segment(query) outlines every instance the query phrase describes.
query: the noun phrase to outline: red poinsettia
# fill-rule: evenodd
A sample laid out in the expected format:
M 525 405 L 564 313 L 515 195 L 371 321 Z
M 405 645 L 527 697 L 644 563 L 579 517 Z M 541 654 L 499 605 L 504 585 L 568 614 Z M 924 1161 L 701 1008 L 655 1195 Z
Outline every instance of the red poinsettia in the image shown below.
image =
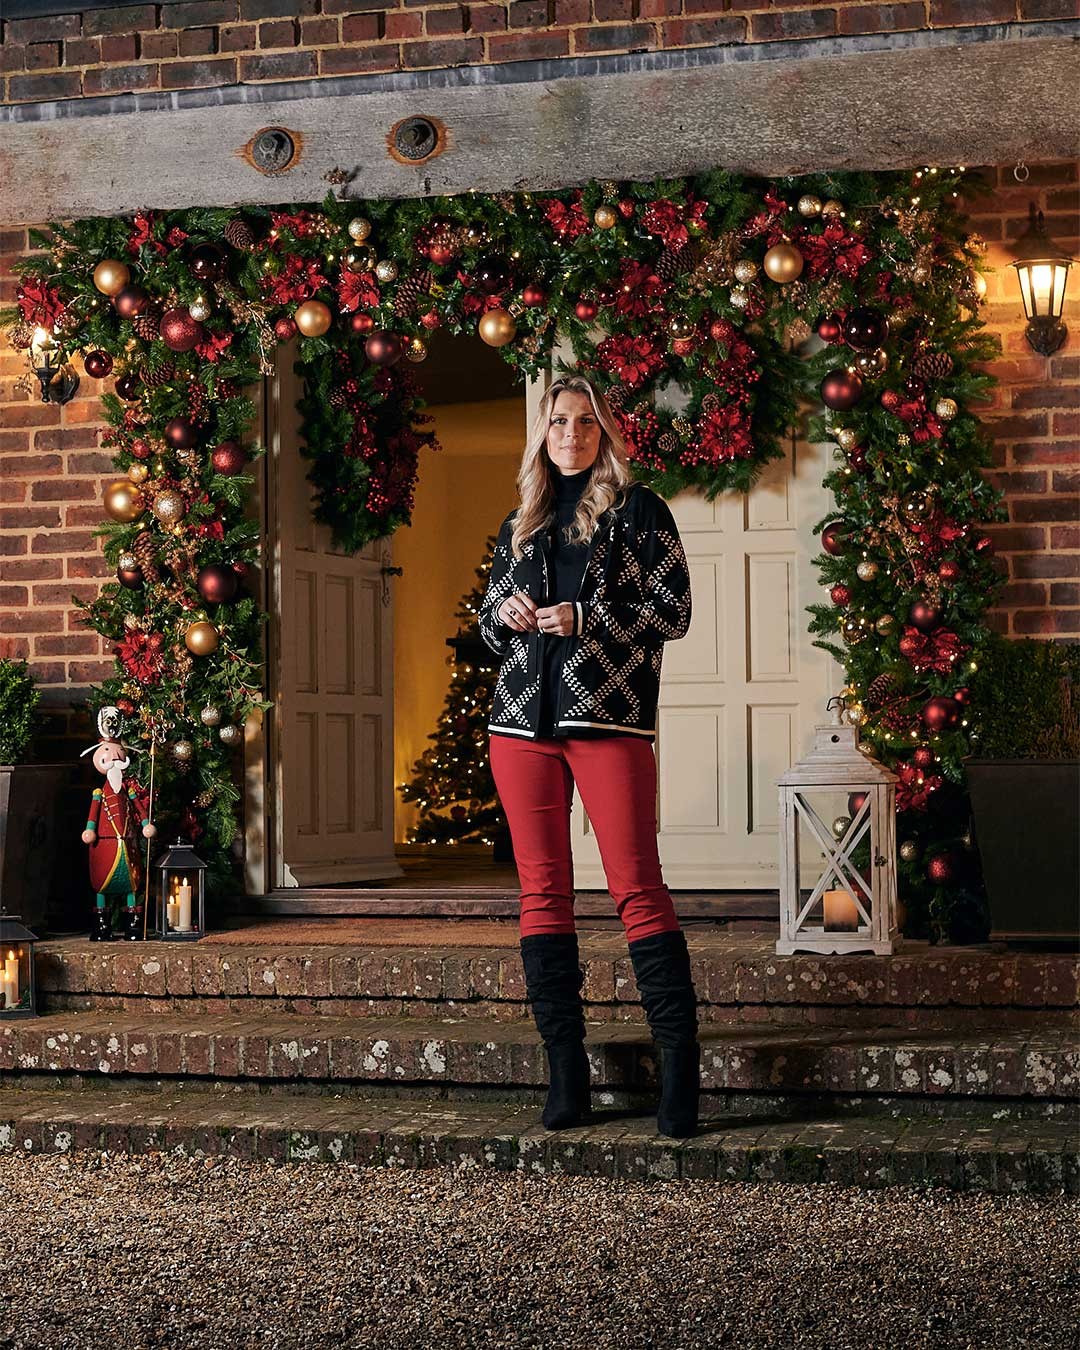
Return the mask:
M 222 333 L 207 332 L 205 339 L 196 346 L 196 353 L 211 363 L 216 363 L 220 357 L 229 347 L 233 341 L 234 335 L 230 330 Z
M 295 213 L 271 211 L 272 230 L 269 239 L 272 243 L 282 232 L 288 232 L 296 238 L 306 238 L 316 233 L 319 219 L 312 213 L 304 210 Z
M 150 245 L 159 253 L 163 254 L 167 252 L 167 246 L 153 237 L 152 233 L 155 217 L 153 213 L 140 211 L 134 215 L 127 245 L 129 253 L 136 256 L 144 245 Z
M 320 288 L 328 284 L 326 277 L 320 272 L 317 260 L 303 258 L 294 254 L 286 256 L 282 271 L 275 276 L 264 276 L 260 284 L 275 304 L 297 304 L 307 300 Z
M 917 627 L 905 626 L 904 634 L 899 641 L 899 650 L 918 672 L 933 670 L 942 674 L 950 673 L 958 659 L 967 653 L 968 649 L 953 631 L 943 627 L 928 633 L 921 632 Z
M 664 364 L 664 357 L 649 337 L 644 335 L 634 336 L 607 337 L 597 347 L 597 360 L 601 368 L 617 375 L 620 380 L 631 388 L 636 388 L 651 379 Z
M 140 630 L 129 634 L 116 645 L 115 652 L 120 662 L 130 676 L 144 686 L 154 685 L 160 681 L 164 666 L 164 657 L 162 648 L 151 645 L 150 636 Z
M 187 232 L 177 225 L 173 225 L 167 232 L 165 241 L 171 247 L 176 248 L 180 246 L 189 236 Z
M 563 240 L 573 240 L 590 230 L 589 222 L 581 205 L 579 192 L 571 203 L 565 203 L 558 199 L 548 199 L 543 204 L 545 217 L 556 235 Z
M 338 283 L 338 296 L 340 313 L 351 313 L 359 309 L 371 309 L 379 304 L 380 294 L 374 274 L 369 271 L 355 273 L 343 268 Z
M 744 405 L 737 400 L 703 414 L 698 423 L 696 437 L 680 459 L 687 464 L 717 464 L 751 456 L 754 448 L 749 419 Z
M 620 314 L 628 318 L 643 318 L 663 310 L 662 298 L 668 289 L 667 283 L 657 276 L 651 265 L 630 259 L 624 259 L 620 266 L 620 272 L 616 285 L 602 295 L 603 303 L 610 305 Z
M 899 763 L 893 767 L 898 777 L 896 789 L 896 807 L 898 811 L 925 811 L 929 804 L 930 795 L 942 785 L 943 779 L 937 774 L 927 774 L 912 763 Z
M 29 324 L 51 330 L 65 313 L 67 307 L 57 288 L 38 278 L 28 278 L 19 287 L 16 293 L 17 304 L 23 320 Z

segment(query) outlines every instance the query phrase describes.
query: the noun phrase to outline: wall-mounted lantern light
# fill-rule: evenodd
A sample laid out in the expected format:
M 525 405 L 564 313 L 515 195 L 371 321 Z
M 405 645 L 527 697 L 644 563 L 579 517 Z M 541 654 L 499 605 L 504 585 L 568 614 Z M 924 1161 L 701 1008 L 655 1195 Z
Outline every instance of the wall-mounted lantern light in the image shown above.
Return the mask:
M 1025 335 L 1030 346 L 1045 357 L 1059 350 L 1067 338 L 1067 329 L 1062 318 L 1068 271 L 1074 260 L 1049 238 L 1044 227 L 1043 214 L 1031 203 L 1029 227 L 1018 239 L 1012 251 L 1019 281 L 1027 324 Z
M 30 348 L 31 363 L 35 375 L 41 384 L 42 402 L 63 404 L 71 400 L 79 388 L 80 379 L 70 365 L 64 362 L 62 350 L 53 337 L 45 328 L 40 327 L 35 330 Z

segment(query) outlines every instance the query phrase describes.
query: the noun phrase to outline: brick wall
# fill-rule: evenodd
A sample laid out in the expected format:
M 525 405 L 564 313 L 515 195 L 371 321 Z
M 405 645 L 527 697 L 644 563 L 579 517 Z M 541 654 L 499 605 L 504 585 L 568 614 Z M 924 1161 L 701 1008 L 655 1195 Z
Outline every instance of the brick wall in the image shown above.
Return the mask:
M 506 3 L 431 4 L 414 0 L 187 0 L 183 3 L 139 5 L 4 22 L 0 50 L 0 79 L 7 102 L 49 100 L 159 89 L 168 90 L 484 63 L 899 31 L 1018 21 L 1033 22 L 1076 17 L 1078 0 L 905 0 L 884 4 L 837 0 L 832 5 L 798 0 L 514 0 Z

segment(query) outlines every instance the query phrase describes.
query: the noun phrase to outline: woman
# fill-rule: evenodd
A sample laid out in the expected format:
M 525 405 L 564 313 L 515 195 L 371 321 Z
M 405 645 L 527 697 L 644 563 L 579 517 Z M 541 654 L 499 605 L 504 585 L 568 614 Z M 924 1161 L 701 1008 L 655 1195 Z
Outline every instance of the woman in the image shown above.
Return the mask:
M 478 625 L 486 644 L 503 658 L 493 699 L 489 745 L 492 772 L 511 831 L 521 887 L 521 949 L 529 1001 L 547 1053 L 550 1088 L 542 1119 L 549 1130 L 575 1125 L 590 1117 L 589 1078 L 575 914 L 569 815 L 575 783 L 597 839 L 611 896 L 625 929 L 641 1000 L 661 1054 L 660 1133 L 680 1138 L 696 1129 L 700 1057 L 695 998 L 686 943 L 661 873 L 656 840 L 656 766 L 652 745 L 664 642 L 685 636 L 691 615 L 690 578 L 676 524 L 664 500 L 631 478 L 624 441 L 606 400 L 585 378 L 573 375 L 553 382 L 544 397 L 517 476 L 521 504 L 501 525 Z

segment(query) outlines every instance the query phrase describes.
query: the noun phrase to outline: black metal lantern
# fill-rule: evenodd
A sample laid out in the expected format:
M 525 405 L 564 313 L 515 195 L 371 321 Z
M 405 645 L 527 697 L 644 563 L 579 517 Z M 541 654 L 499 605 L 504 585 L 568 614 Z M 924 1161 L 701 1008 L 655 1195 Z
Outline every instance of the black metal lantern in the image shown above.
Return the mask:
M 1019 238 L 1012 250 L 1028 324 L 1025 333 L 1029 345 L 1042 355 L 1049 356 L 1060 348 L 1066 340 L 1067 330 L 1062 318 L 1068 271 L 1074 260 L 1052 241 L 1045 230 L 1043 214 L 1031 203 L 1028 229 Z
M 0 914 L 0 1022 L 7 1018 L 37 1016 L 36 989 L 33 946 L 38 937 L 16 917 Z
M 189 844 L 179 839 L 166 853 L 158 865 L 160 873 L 155 921 L 156 936 L 169 941 L 195 941 L 205 934 L 205 876 L 207 867 Z
M 64 363 L 62 350 L 47 330 L 40 327 L 35 330 L 30 349 L 32 367 L 41 387 L 42 402 L 66 403 L 72 399 L 79 388 L 80 379 L 70 365 Z

